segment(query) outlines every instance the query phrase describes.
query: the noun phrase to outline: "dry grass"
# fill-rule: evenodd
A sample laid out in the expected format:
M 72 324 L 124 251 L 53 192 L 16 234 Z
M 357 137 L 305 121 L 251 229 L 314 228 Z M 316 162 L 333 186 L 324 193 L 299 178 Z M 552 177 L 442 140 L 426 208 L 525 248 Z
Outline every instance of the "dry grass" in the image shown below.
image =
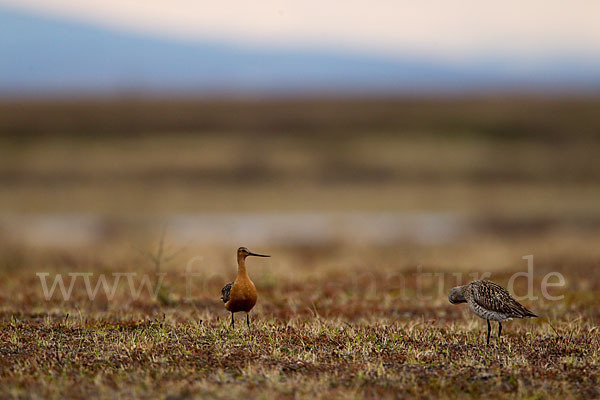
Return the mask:
M 219 248 L 187 249 L 177 252 L 168 245 L 164 256 L 175 255 L 159 269 L 167 274 L 155 300 L 146 291 L 136 300 L 123 281 L 112 300 L 101 294 L 91 302 L 81 281 L 75 285 L 69 302 L 57 294 L 46 302 L 36 272 L 47 271 L 52 279 L 57 273 L 92 271 L 92 286 L 100 273 L 126 272 L 149 273 L 155 285 L 156 265 L 143 254 L 121 244 L 69 250 L 16 247 L 2 251 L 1 361 L 0 384 L 6 397 L 156 397 L 183 398 L 282 397 L 321 398 L 342 397 L 479 398 L 597 398 L 600 373 L 600 341 L 598 304 L 600 255 L 593 252 L 583 256 L 577 247 L 559 246 L 557 238 L 543 237 L 534 240 L 521 238 L 513 239 L 488 238 L 479 245 L 469 242 L 438 247 L 399 245 L 393 248 L 348 247 L 342 245 L 324 248 L 269 248 L 274 257 L 268 260 L 249 260 L 249 268 L 260 292 L 259 303 L 253 312 L 253 326 L 249 332 L 240 314 L 235 329 L 229 328 L 229 316 L 218 299 L 220 286 L 235 274 L 232 250 Z M 457 280 L 450 272 L 468 273 L 490 271 L 494 280 L 505 284 L 510 274 L 524 269 L 523 250 L 536 254 L 534 285 L 538 301 L 524 301 L 543 318 L 506 323 L 501 342 L 485 346 L 485 322 L 475 318 L 464 307 L 448 304 L 445 295 Z M 565 295 L 562 301 L 543 300 L 540 291 L 541 278 L 550 270 L 563 273 L 567 286 L 551 290 L 552 295 Z M 187 261 L 198 254 L 207 256 L 194 265 L 190 293 L 183 275 Z M 417 275 L 416 263 L 423 263 L 423 272 L 446 272 L 444 279 Z M 525 293 L 526 281 L 517 279 L 516 293 Z
M 593 398 L 598 396 L 599 335 L 595 326 L 585 322 L 557 323 L 557 333 L 541 327 L 512 329 L 499 343 L 487 347 L 482 344 L 481 326 L 421 320 L 413 322 L 381 318 L 377 323 L 348 323 L 339 319 L 300 318 L 289 321 L 260 319 L 249 333 L 245 329 L 229 330 L 228 325 L 211 313 L 197 315 L 204 319 L 180 320 L 174 316 L 110 321 L 55 316 L 39 321 L 15 318 L 2 324 L 2 385 L 7 396 L 72 397 L 192 397 L 230 398 L 249 397 L 363 397 L 462 398 L 467 397 L 524 398 Z

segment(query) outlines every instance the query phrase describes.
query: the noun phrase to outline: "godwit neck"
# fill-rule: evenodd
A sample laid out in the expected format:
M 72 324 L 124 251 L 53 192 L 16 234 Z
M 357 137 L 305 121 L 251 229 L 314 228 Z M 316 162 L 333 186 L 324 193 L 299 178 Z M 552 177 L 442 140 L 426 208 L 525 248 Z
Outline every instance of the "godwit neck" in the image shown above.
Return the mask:
M 238 260 L 237 258 L 238 264 L 238 268 L 237 275 L 240 276 L 246 276 L 248 275 L 247 272 L 246 264 L 245 259 L 246 261 L 246 256 L 242 256 L 238 255 Z
M 247 277 L 248 275 L 247 273 L 245 261 L 248 256 L 266 257 L 270 257 L 269 255 L 265 255 L 251 252 L 245 247 L 240 247 L 237 252 L 238 270 L 238 276 L 242 276 Z

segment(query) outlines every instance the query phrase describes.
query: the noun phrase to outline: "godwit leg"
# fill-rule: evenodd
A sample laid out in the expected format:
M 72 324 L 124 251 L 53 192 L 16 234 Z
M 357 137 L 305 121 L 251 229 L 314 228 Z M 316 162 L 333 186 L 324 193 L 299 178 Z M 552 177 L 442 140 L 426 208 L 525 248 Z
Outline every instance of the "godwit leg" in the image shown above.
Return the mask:
M 235 328 L 234 321 L 234 314 L 232 311 L 231 316 L 231 327 L 234 328 Z
M 489 345 L 491 329 L 490 321 L 488 319 L 487 321 L 488 328 L 487 337 L 487 345 Z
M 500 339 L 502 328 L 501 322 L 499 320 L 498 324 L 499 323 L 498 338 L 499 339 Z
M 250 329 L 250 326 L 249 315 L 247 312 L 247 319 L 246 317 L 248 329 Z

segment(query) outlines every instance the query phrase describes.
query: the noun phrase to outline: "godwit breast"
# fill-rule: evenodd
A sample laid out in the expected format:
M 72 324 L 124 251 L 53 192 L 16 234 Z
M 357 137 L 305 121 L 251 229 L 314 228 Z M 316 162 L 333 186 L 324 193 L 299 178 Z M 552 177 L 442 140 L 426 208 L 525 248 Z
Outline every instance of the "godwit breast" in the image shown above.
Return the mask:
M 488 329 L 487 338 L 487 343 L 489 346 L 490 335 L 491 329 L 490 320 L 497 321 L 499 325 L 498 334 L 499 339 L 503 328 L 501 322 L 515 318 L 532 318 L 537 316 L 513 298 L 507 290 L 495 283 L 487 280 L 477 280 L 466 285 L 453 288 L 450 293 L 449 300 L 451 304 L 467 303 L 472 312 L 479 317 L 487 320 Z
M 235 281 L 227 284 L 223 287 L 221 300 L 225 303 L 225 308 L 231 312 L 231 326 L 235 328 L 234 321 L 234 313 L 239 312 L 246 312 L 246 319 L 248 327 L 250 329 L 249 313 L 257 302 L 258 294 L 255 286 L 247 272 L 245 260 L 248 256 L 267 257 L 271 257 L 268 255 L 264 255 L 250 252 L 246 247 L 240 247 L 237 251 L 237 255 L 238 269 Z

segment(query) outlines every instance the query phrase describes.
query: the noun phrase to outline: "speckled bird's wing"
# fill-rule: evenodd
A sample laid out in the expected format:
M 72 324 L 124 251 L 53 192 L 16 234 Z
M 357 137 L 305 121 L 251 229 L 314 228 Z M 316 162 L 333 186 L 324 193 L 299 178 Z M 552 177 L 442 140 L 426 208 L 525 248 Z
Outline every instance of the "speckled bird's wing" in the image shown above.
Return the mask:
M 221 300 L 225 303 L 226 303 L 229 301 L 231 289 L 233 285 L 233 282 L 230 282 L 223 287 L 221 292 L 222 292 Z
M 473 301 L 485 309 L 493 312 L 500 313 L 512 318 L 536 317 L 536 315 L 515 300 L 505 288 L 491 281 L 483 280 L 470 283 L 471 296 Z

